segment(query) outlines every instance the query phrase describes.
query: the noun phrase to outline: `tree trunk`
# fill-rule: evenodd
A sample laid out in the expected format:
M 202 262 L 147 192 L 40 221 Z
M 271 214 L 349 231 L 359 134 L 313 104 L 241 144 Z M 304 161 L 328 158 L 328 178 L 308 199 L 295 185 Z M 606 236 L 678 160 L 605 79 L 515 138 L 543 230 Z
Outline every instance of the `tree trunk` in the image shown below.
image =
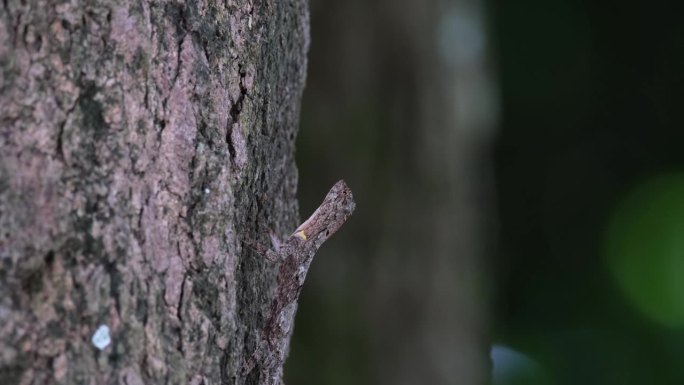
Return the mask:
M 308 48 L 308 12 L 305 0 L 273 1 L 258 4 L 248 1 L 169 3 L 80 1 L 57 4 L 39 0 L 5 0 L 0 10 L 0 286 L 0 384 L 153 384 L 215 384 L 262 383 L 257 370 L 244 377 L 241 368 L 254 350 L 271 301 L 275 267 L 244 248 L 243 240 L 264 237 L 269 228 L 281 235 L 293 230 L 298 222 L 294 144 Z M 101 324 L 110 328 L 111 344 L 90 341 Z
M 486 259 L 495 240 L 488 154 L 497 118 L 496 91 L 486 25 L 484 0 L 423 0 L 417 1 L 371 0 L 318 1 L 311 1 L 313 41 L 304 113 L 304 127 L 317 127 L 304 133 L 298 149 L 301 161 L 302 193 L 322 175 L 343 175 L 350 182 L 363 209 L 356 212 L 339 254 L 317 260 L 303 296 L 298 325 L 311 325 L 298 330 L 293 346 L 328 350 L 316 366 L 324 369 L 313 374 L 305 358 L 299 366 L 298 348 L 293 354 L 289 373 L 301 385 L 327 382 L 404 385 L 409 384 L 484 384 L 489 382 L 489 293 L 491 273 Z M 336 341 L 334 352 L 324 345 Z M 313 315 L 316 306 L 325 309 Z
M 393 36 L 396 43 L 385 48 L 385 61 L 404 63 L 395 69 L 385 95 L 392 126 L 401 134 L 395 135 L 392 164 L 402 165 L 390 170 L 385 222 L 377 236 L 379 240 L 374 270 L 373 307 L 378 309 L 375 321 L 374 347 L 380 374 L 377 384 L 407 385 L 416 383 L 474 385 L 489 383 L 489 335 L 486 263 L 487 249 L 484 245 L 491 240 L 489 174 L 486 154 L 496 117 L 491 71 L 488 64 L 483 1 L 421 1 L 409 6 L 393 6 L 386 0 L 378 0 L 388 11 L 382 24 L 388 26 L 381 38 Z M 401 87 L 398 78 L 408 85 Z M 393 322 L 386 321 L 389 313 Z

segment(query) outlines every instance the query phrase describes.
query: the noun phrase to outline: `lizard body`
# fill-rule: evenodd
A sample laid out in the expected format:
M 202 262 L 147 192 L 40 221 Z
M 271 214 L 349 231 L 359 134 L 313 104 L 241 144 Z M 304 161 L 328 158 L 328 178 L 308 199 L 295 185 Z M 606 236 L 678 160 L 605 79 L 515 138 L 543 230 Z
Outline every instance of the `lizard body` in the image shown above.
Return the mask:
M 297 306 L 297 301 L 313 258 L 320 246 L 343 225 L 355 209 L 355 204 L 351 191 L 344 181 L 340 180 L 330 190 L 322 203 L 308 219 L 300 225 L 278 250 L 274 251 L 257 244 L 250 245 L 259 253 L 268 259 L 280 262 L 278 274 L 276 294 L 272 302 L 270 315 L 263 331 L 262 338 L 255 353 L 245 366 L 246 373 L 250 371 L 256 366 L 260 367 L 262 374 L 259 381 L 260 384 L 276 385 L 282 382 L 282 368 L 287 354 Z

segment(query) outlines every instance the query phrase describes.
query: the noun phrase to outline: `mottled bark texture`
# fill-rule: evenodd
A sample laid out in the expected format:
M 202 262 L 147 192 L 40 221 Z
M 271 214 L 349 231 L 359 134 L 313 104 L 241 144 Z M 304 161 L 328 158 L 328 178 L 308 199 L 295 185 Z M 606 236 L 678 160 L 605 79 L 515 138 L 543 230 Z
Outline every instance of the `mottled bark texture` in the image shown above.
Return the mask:
M 220 2 L 73 1 L 65 2 L 4 0 L 0 8 L 0 351 L 0 383 L 5 384 L 227 384 L 259 382 L 258 372 L 241 379 L 241 367 L 254 350 L 270 304 L 275 268 L 243 246 L 243 240 L 263 236 L 269 227 L 281 235 L 290 233 L 298 223 L 294 142 L 305 73 L 308 36 L 307 4 L 304 0 L 254 2 L 243 0 Z M 112 344 L 100 352 L 89 340 L 101 323 L 111 327 Z

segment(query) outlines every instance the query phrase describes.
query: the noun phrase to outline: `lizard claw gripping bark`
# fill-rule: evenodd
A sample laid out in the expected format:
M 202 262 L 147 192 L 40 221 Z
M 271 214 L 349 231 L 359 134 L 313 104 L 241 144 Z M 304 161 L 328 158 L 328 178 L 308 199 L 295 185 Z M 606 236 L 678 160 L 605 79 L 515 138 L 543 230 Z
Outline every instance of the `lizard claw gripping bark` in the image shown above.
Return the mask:
M 355 209 L 355 204 L 351 191 L 344 181 L 340 180 L 330 190 L 322 203 L 311 216 L 296 229 L 276 252 L 255 244 L 250 245 L 257 252 L 280 262 L 277 283 L 276 294 L 271 306 L 271 313 L 262 334 L 262 338 L 253 356 L 244 366 L 246 375 L 251 370 L 258 365 L 262 373 L 258 383 L 272 385 L 282 383 L 282 369 L 287 353 L 297 306 L 297 301 L 308 270 L 313 258 L 319 247 L 343 225 Z

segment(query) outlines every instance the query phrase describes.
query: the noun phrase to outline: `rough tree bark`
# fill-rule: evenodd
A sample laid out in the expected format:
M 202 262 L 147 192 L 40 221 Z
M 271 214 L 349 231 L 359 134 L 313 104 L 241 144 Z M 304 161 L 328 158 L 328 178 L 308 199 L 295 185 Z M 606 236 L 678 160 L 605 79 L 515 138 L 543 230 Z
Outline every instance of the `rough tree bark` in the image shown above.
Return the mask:
M 242 379 L 241 367 L 254 350 L 270 304 L 275 268 L 243 247 L 244 239 L 264 236 L 269 228 L 283 236 L 294 229 L 298 221 L 294 144 L 308 48 L 308 12 L 305 0 L 253 2 L 246 0 L 219 2 L 76 1 L 60 3 L 43 0 L 5 0 L 0 8 L 0 274 L 0 382 L 4 384 L 153 384 L 226 384 L 262 382 L 257 371 Z M 100 324 L 111 328 L 111 345 L 100 351 L 89 341 Z

